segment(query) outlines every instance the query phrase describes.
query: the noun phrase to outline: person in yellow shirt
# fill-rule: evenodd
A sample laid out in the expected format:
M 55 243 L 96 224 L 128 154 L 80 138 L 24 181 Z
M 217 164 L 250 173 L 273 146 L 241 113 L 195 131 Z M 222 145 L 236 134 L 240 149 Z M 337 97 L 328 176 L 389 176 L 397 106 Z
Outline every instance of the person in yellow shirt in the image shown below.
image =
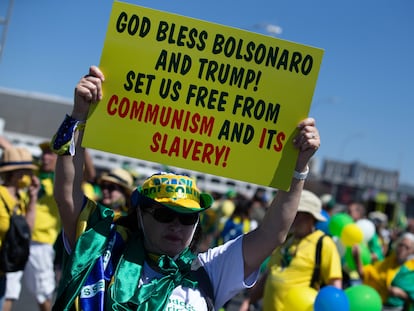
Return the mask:
M 19 299 L 22 285 L 21 281 L 23 277 L 28 290 L 35 298 L 41 311 L 47 311 L 51 309 L 51 304 L 56 285 L 56 279 L 54 266 L 55 252 L 53 246 L 61 229 L 60 219 L 56 203 L 53 196 L 53 190 L 54 174 L 57 157 L 58 156 L 51 151 L 48 140 L 39 144 L 41 152 L 38 175 L 40 182 L 40 189 L 38 193 L 36 207 L 36 216 L 32 233 L 32 239 L 29 260 L 24 270 L 10 274 L 7 278 L 6 292 L 5 296 L 6 298 L 3 311 L 11 310 L 14 301 Z
M 0 178 L 3 182 L 0 186 L 0 243 L 2 243 L 9 228 L 11 212 L 14 211 L 18 214 L 24 215 L 31 229 L 33 230 L 36 214 L 36 206 L 37 197 L 40 187 L 39 179 L 35 176 L 34 171 L 38 168 L 33 162 L 32 154 L 26 149 L 9 145 L 3 150 L 2 159 L 0 163 Z M 7 306 L 3 306 L 3 302 L 5 297 L 6 285 L 6 280 L 16 272 L 5 273 L 0 270 L 0 309 Z M 11 308 L 11 303 L 9 306 Z
M 335 286 L 340 289 L 342 288 L 342 277 L 341 260 L 337 247 L 332 239 L 319 230 L 315 229 L 315 225 L 317 221 L 327 221 L 321 213 L 322 202 L 315 194 L 303 189 L 299 204 L 298 212 L 290 230 L 291 235 L 282 246 L 275 249 L 270 258 L 267 265 L 267 269 L 262 275 L 258 282 L 250 292 L 250 301 L 247 303 L 254 303 L 262 299 L 263 311 L 292 311 L 285 308 L 285 297 L 292 288 L 297 287 L 312 287 L 318 290 L 322 284 Z M 316 251 L 319 240 L 321 244 L 320 255 L 320 267 L 319 272 L 313 280 L 313 276 L 316 263 Z M 248 304 L 244 301 L 243 305 Z
M 383 311 L 413 310 L 412 302 L 414 301 L 414 233 L 405 232 L 398 241 L 395 250 L 383 260 L 375 262 L 369 265 L 363 265 L 360 254 L 360 250 L 358 246 L 353 247 L 353 253 L 357 266 L 357 270 L 364 284 L 371 286 L 380 294 L 383 304 Z

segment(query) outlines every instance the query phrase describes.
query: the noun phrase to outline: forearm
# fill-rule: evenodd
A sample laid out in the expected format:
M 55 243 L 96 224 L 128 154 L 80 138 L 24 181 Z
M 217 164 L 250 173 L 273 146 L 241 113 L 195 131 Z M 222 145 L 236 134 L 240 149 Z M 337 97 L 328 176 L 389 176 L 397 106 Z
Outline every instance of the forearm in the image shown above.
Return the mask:
M 31 179 L 31 183 L 28 189 L 28 194 L 29 200 L 26 209 L 25 217 L 28 224 L 32 232 L 34 228 L 35 224 L 36 212 L 37 205 L 38 195 L 40 188 L 40 181 L 38 177 L 32 174 Z
M 270 205 L 267 213 L 262 222 L 261 226 L 260 226 L 262 238 L 267 242 L 261 244 L 266 247 L 266 251 L 265 258 L 271 253 L 273 249 L 281 245 L 285 241 L 286 237 L 296 215 L 301 193 L 303 189 L 304 181 L 295 179 L 293 177 L 290 189 L 288 192 L 279 190 Z
M 409 298 L 409 297 L 408 293 L 401 288 L 396 286 L 390 286 L 388 290 L 390 295 L 401 299 L 404 300 L 408 300 Z
M 25 217 L 28 224 L 32 232 L 33 232 L 34 225 L 35 221 L 36 213 L 36 199 L 30 199 L 30 200 L 27 206 L 26 211 Z
M 285 240 L 296 215 L 301 194 L 304 184 L 304 180 L 300 180 L 293 178 L 291 185 L 290 190 L 286 192 L 279 190 L 271 203 L 261 224 L 256 230 L 244 236 L 243 245 L 243 253 L 245 261 L 245 271 L 248 275 L 257 269 L 260 265 L 271 253 L 274 249 L 282 244 Z
M 81 210 L 83 202 L 83 193 L 82 189 L 84 158 L 84 149 L 81 145 L 83 131 L 78 131 L 74 132 L 75 152 L 74 156 L 68 155 L 60 155 L 57 160 L 55 172 L 54 193 L 55 199 L 59 208 L 59 212 L 62 220 L 62 224 L 66 235 L 72 246 L 76 238 L 76 226 L 79 214 Z
M 63 226 L 66 235 L 72 245 L 75 243 L 76 235 L 76 227 L 79 215 L 82 208 L 84 197 L 82 189 L 82 185 L 84 177 L 85 151 L 81 146 L 83 134 L 83 130 L 91 103 L 97 103 L 102 97 L 102 83 L 105 77 L 96 65 L 89 68 L 89 74 L 81 78 L 75 89 L 74 104 L 71 116 L 66 118 L 63 125 L 58 131 L 68 134 L 69 128 L 69 135 L 60 136 L 56 134 L 54 138 L 60 138 L 54 147 L 59 155 L 56 166 L 54 194 L 58 205 Z M 74 150 L 70 148 L 74 144 Z M 67 148 L 69 142 L 69 148 Z
M 93 163 L 93 160 L 91 155 L 87 149 L 85 149 L 84 153 L 85 157 L 84 174 L 84 181 L 89 182 L 94 182 L 96 178 L 96 171 L 95 167 Z
M 364 268 L 360 252 L 360 247 L 357 245 L 356 245 L 352 247 L 352 256 L 355 263 L 356 270 L 361 280 L 365 279 L 364 278 Z
M 340 278 L 336 279 L 331 279 L 328 283 L 327 285 L 330 285 L 335 287 L 339 289 L 342 289 L 342 279 L 338 279 Z

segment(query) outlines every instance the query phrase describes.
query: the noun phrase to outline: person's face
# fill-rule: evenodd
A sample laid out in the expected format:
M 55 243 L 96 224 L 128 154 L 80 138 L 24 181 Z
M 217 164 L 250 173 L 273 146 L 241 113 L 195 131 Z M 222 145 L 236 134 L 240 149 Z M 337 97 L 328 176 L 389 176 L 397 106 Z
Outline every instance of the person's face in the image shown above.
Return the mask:
M 189 246 L 192 240 L 198 221 L 198 214 L 178 214 L 165 207 L 156 206 L 146 210 L 137 209 L 138 213 L 138 217 L 142 217 L 143 230 L 145 237 L 145 246 L 149 252 L 157 254 L 165 254 L 171 257 L 175 256 L 182 252 L 185 248 Z
M 46 172 L 54 172 L 56 164 L 57 159 L 57 155 L 54 153 L 49 149 L 45 149 L 42 153 L 41 155 L 41 159 L 40 163 L 41 167 L 40 166 L 41 171 Z
M 410 239 L 404 238 L 406 239 L 402 239 L 397 245 L 396 253 L 398 261 L 401 263 L 405 262 L 409 256 L 414 254 L 414 244 Z
M 348 206 L 348 213 L 355 221 L 360 219 L 363 218 L 364 215 L 363 214 L 362 208 L 359 204 L 355 203 L 353 203 Z
M 126 200 L 122 187 L 114 183 L 108 182 L 103 182 L 100 186 L 102 192 L 102 196 L 101 203 L 106 206 L 111 207 L 116 205 L 120 207 L 124 205 L 125 205 Z
M 14 171 L 13 171 L 10 178 L 10 184 L 16 187 L 17 188 L 24 188 L 30 186 L 31 182 L 31 176 L 33 175 L 33 171 L 29 169 L 19 169 Z
M 298 238 L 302 238 L 311 233 L 314 229 L 315 221 L 313 217 L 310 213 L 304 212 L 298 212 L 293 223 L 291 227 L 291 231 L 294 235 L 294 236 Z

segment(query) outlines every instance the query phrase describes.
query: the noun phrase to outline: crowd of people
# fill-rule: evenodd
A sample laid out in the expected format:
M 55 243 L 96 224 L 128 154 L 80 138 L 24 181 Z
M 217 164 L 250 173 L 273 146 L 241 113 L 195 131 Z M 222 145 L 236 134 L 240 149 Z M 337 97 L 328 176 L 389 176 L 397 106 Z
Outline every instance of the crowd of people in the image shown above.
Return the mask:
M 77 84 L 73 109 L 50 140 L 40 143 L 41 157 L 36 161 L 27 149 L 14 146 L 4 137 L 0 137 L 2 156 L 0 167 L 0 241 L 4 239 L 8 229 L 11 209 L 25 216 L 33 234 L 29 258 L 24 270 L 15 272 L 0 272 L 0 308 L 5 311 L 12 310 L 13 303 L 19 299 L 23 282 L 41 310 L 159 310 L 183 308 L 197 310 L 226 310 L 236 298 L 239 310 L 288 311 L 287 293 L 293 288 L 310 288 L 316 292 L 327 285 L 342 290 L 360 283 L 375 288 L 381 298 L 383 310 L 410 310 L 414 295 L 414 234 L 409 227 L 392 231 L 386 214 L 367 210 L 363 202 L 352 202 L 342 210 L 331 195 L 314 193 L 305 189 L 309 161 L 320 146 L 319 133 L 312 118 L 308 118 L 298 123 L 298 135 L 293 142 L 299 153 L 289 191 L 275 190 L 271 198 L 263 188 L 258 188 L 252 197 L 227 188 L 220 193 L 201 192 L 193 177 L 171 172 L 156 172 L 138 184 L 136 176 L 127 169 L 119 167 L 98 174 L 87 149 L 80 146 L 90 104 L 100 101 L 104 77 L 99 68 L 92 66 L 89 71 Z M 361 220 L 368 220 L 376 228 L 369 240 L 346 247 L 329 228 L 329 221 L 338 213 L 345 213 L 356 223 Z

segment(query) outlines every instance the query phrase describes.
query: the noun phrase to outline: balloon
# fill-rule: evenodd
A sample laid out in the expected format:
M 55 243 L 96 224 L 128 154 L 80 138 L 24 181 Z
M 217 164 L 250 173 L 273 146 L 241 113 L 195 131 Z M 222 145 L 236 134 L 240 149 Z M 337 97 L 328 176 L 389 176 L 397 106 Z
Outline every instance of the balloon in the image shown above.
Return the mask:
M 330 311 L 334 309 L 336 311 L 350 311 L 349 301 L 344 291 L 333 286 L 328 285 L 321 288 L 315 299 L 313 311 Z
M 360 254 L 363 266 L 371 263 L 371 255 L 370 251 L 368 247 L 365 243 L 361 243 L 360 245 L 359 243 L 360 250 Z M 351 247 L 347 247 L 345 251 L 344 259 L 348 269 L 352 271 L 352 270 L 356 270 L 356 267 L 354 259 L 352 253 L 352 249 Z
M 361 284 L 363 285 L 356 285 L 349 287 L 344 291 L 349 301 L 350 311 L 382 311 L 382 303 L 381 298 L 377 291 L 373 288 L 367 285 Z
M 374 235 L 376 231 L 375 225 L 374 224 L 371 220 L 367 219 L 360 219 L 356 221 L 356 223 L 361 229 L 363 233 L 363 240 L 366 242 L 370 241 Z
M 318 292 L 314 289 L 310 287 L 292 287 L 286 294 L 284 302 L 285 306 L 285 310 L 306 311 L 312 311 L 314 302 Z
M 340 238 L 342 243 L 346 246 L 352 246 L 361 243 L 363 240 L 363 233 L 359 226 L 358 225 L 354 223 L 350 223 L 350 224 L 345 225 L 341 233 Z
M 342 231 L 345 225 L 349 224 L 354 222 L 351 216 L 345 213 L 337 213 L 330 217 L 328 225 L 329 231 L 330 232 L 332 236 L 336 236 L 340 237 Z
M 316 229 L 323 231 L 324 233 L 329 235 L 330 234 L 328 226 L 330 216 L 328 212 L 324 210 L 322 210 L 321 213 L 327 220 L 325 221 L 317 221 L 315 225 Z

